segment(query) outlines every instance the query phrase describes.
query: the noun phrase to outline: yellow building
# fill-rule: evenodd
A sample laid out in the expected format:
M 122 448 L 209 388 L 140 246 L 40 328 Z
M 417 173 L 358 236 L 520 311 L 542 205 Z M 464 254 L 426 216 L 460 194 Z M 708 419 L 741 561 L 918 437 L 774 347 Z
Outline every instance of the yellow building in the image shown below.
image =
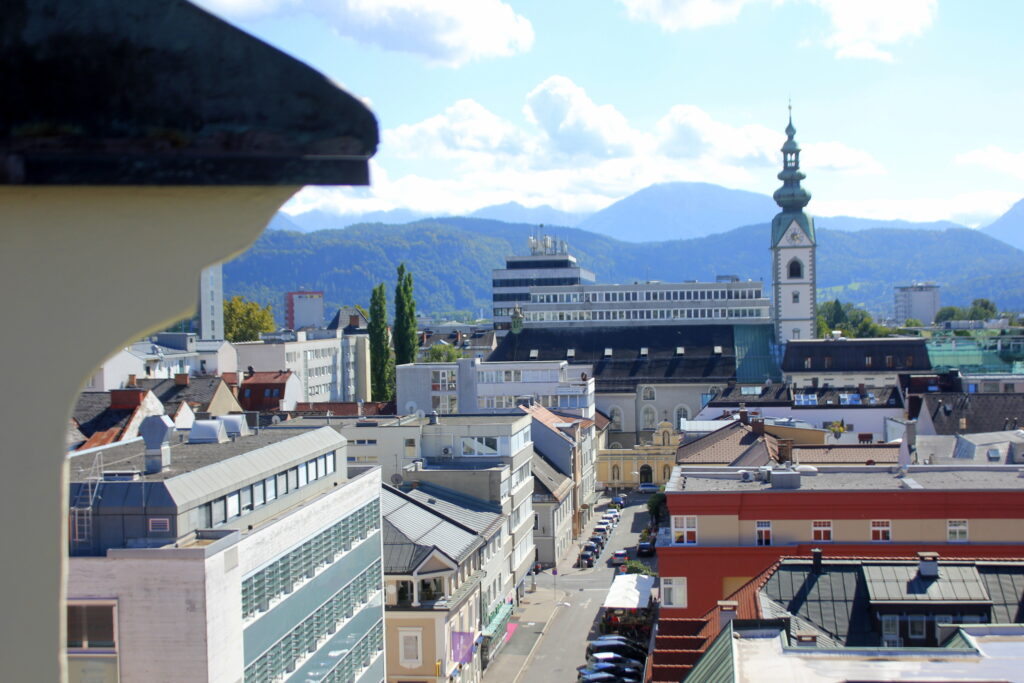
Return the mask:
M 599 487 L 620 488 L 634 488 L 641 483 L 653 483 L 661 485 L 667 483 L 674 466 L 679 437 L 668 421 L 662 421 L 652 435 L 652 441 L 641 445 L 623 449 L 613 449 L 603 448 L 598 451 L 597 464 L 597 479 Z

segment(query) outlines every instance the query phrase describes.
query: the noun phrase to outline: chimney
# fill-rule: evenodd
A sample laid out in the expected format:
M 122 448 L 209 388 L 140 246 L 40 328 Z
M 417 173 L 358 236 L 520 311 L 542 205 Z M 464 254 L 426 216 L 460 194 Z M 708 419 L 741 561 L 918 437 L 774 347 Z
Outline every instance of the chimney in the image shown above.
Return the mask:
M 127 380 L 126 387 L 136 387 L 138 386 L 137 382 L 137 378 L 136 374 L 129 374 Z
M 430 414 L 428 424 L 433 425 L 438 424 L 438 414 L 436 410 L 432 410 Z
M 822 572 L 822 561 L 823 553 L 821 548 L 811 548 L 812 564 L 812 573 L 819 576 Z
M 778 458 L 780 463 L 788 463 L 792 462 L 792 452 L 793 440 L 789 439 L 778 439 Z
M 794 633 L 796 647 L 800 647 L 815 648 L 817 645 L 817 634 L 809 631 L 799 631 Z
M 246 378 L 249 378 L 253 376 L 255 371 L 252 365 L 248 365 L 250 366 L 247 366 L 246 374 Z
M 917 553 L 919 560 L 919 577 L 929 579 L 935 579 L 939 577 L 938 553 L 933 551 L 922 551 Z
M 174 381 L 176 386 L 189 386 L 190 377 L 188 373 L 176 373 L 174 376 Z
M 420 334 L 420 346 L 425 346 L 428 338 L 429 333 L 426 331 L 422 331 Z
M 163 469 L 171 464 L 170 448 L 168 441 L 170 435 L 174 430 L 174 424 L 167 415 L 153 415 L 144 419 L 140 425 L 139 432 L 145 442 L 144 465 L 144 474 L 159 474 Z
M 749 415 L 746 409 L 745 404 L 741 403 L 739 407 L 738 416 L 739 414 L 739 420 L 742 424 L 747 425 L 749 424 Z
M 455 342 L 456 346 L 460 346 L 462 342 L 462 335 L 461 331 L 456 330 L 455 335 Z
M 738 603 L 737 601 L 725 600 L 719 600 L 717 604 L 719 608 L 720 630 L 723 629 L 736 618 Z
M 123 389 L 115 389 L 110 392 L 110 408 L 116 410 L 131 410 L 140 406 L 147 391 L 139 388 L 125 388 Z
M 752 429 L 753 434 L 757 436 L 763 436 L 765 433 L 764 424 L 764 420 L 760 418 L 755 419 L 751 419 L 750 422 Z

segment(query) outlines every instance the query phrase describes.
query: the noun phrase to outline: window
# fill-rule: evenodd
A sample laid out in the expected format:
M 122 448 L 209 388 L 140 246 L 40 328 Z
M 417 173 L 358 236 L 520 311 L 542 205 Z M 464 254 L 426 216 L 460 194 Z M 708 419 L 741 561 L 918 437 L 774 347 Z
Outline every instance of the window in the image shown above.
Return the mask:
M 155 517 L 148 519 L 148 529 L 150 533 L 165 533 L 170 531 L 170 520 L 166 517 Z
M 661 602 L 663 606 L 668 607 L 684 608 L 687 607 L 687 594 L 686 583 L 687 581 L 685 577 L 661 578 Z
M 115 605 L 90 603 L 82 604 L 68 603 L 67 608 L 67 648 L 72 649 L 84 649 L 89 650 L 98 649 L 111 650 L 116 648 L 115 622 L 114 615 Z
M 947 540 L 950 542 L 966 542 L 968 539 L 968 520 L 948 520 L 947 525 Z
M 874 542 L 886 542 L 891 541 L 891 522 L 888 520 L 873 520 L 871 523 L 871 540 Z
M 651 401 L 655 400 L 655 391 L 654 387 L 649 386 L 645 386 L 642 391 L 642 400 Z
M 885 358 L 885 367 L 890 369 L 894 367 L 894 357 L 891 355 L 886 355 Z
M 791 296 L 792 302 L 792 303 L 796 304 L 800 303 L 800 295 L 799 291 L 794 291 Z
M 468 437 L 462 439 L 462 454 L 466 456 L 493 456 L 498 454 L 498 441 L 497 437 Z
M 873 366 L 873 356 L 867 355 L 864 359 L 864 364 L 865 368 L 872 368 Z
M 899 639 L 899 615 L 881 615 L 881 623 L 882 633 L 884 641 L 888 641 L 891 639 Z
M 417 628 L 399 628 L 399 642 L 400 666 L 407 668 L 412 668 L 419 667 L 422 663 L 421 638 L 421 629 Z
M 697 523 L 697 516 L 682 516 L 674 515 L 672 518 L 672 531 L 675 544 L 692 545 L 698 544 Z
M 231 518 L 239 516 L 240 512 L 240 505 L 239 494 L 237 491 L 226 496 L 227 508 L 227 518 Z
M 812 357 L 808 356 L 804 357 L 804 361 L 803 365 L 804 369 L 811 369 L 812 367 Z
M 802 279 L 803 275 L 803 267 L 801 262 L 797 259 L 792 259 L 788 265 L 788 279 Z
M 761 546 L 770 546 L 772 543 L 771 521 L 756 521 L 756 545 Z
M 642 415 L 642 419 L 643 429 L 650 430 L 655 428 L 656 418 L 656 411 L 653 407 L 648 405 L 643 408 Z
M 823 360 L 824 360 L 824 368 L 827 369 L 831 369 L 833 366 L 833 358 L 830 356 L 825 356 Z
M 925 638 L 926 632 L 926 617 L 922 614 L 913 614 L 908 617 L 908 637 L 914 639 L 921 639 Z
M 818 520 L 812 522 L 812 539 L 817 542 L 832 542 L 832 520 Z

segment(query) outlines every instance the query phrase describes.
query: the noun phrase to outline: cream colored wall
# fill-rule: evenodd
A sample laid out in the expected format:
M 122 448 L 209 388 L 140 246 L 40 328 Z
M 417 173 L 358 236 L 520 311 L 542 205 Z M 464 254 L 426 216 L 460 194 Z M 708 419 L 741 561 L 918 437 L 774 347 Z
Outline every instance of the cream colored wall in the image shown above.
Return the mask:
M 947 543 L 947 519 L 890 519 L 891 526 L 891 543 L 917 542 Z M 968 543 L 1024 543 L 1024 526 L 1009 520 L 991 519 L 968 519 Z M 803 520 L 772 520 L 772 545 L 781 545 L 813 542 L 812 520 L 829 520 L 827 510 L 820 517 Z M 842 520 L 832 519 L 832 543 L 871 543 L 871 519 L 855 520 Z M 701 545 L 718 545 L 714 537 L 704 533 L 707 527 L 710 534 L 717 533 L 715 529 L 723 529 L 719 518 L 709 516 L 699 518 L 699 541 Z M 738 545 L 755 545 L 755 520 L 741 520 L 738 525 Z
M 596 467 L 596 480 L 607 486 L 615 486 L 616 482 L 611 478 L 613 465 L 619 465 L 620 471 L 619 486 L 636 486 L 639 482 L 639 475 L 632 472 L 639 472 L 639 468 L 646 464 L 652 466 L 653 482 L 659 484 L 664 484 L 667 480 L 663 472 L 665 464 L 669 466 L 669 476 L 675 464 L 675 448 L 668 451 L 663 451 L 635 449 L 625 449 L 603 450 L 598 452 Z
M 221 384 L 210 402 L 208 410 L 212 416 L 216 416 L 225 415 L 234 412 L 242 412 L 242 408 L 226 384 Z
M 740 533 L 740 525 L 735 515 L 707 515 L 698 517 L 698 545 L 723 546 L 742 545 Z
M 443 619 L 446 613 L 405 612 L 389 610 L 385 612 L 386 656 L 386 673 L 388 681 L 427 680 L 438 680 L 435 676 L 435 664 L 439 650 L 437 634 L 442 633 Z M 399 632 L 401 628 L 421 628 L 421 666 L 409 668 L 401 666 Z
M 0 643 L 0 655 L 6 680 L 60 681 L 65 675 L 64 578 L 67 572 L 67 463 L 64 456 L 66 428 L 74 399 L 103 359 L 145 334 L 153 333 L 194 312 L 196 284 L 203 267 L 241 252 L 257 238 L 277 209 L 298 187 L 190 187 L 0 186 L 0 272 L 7 291 L 31 288 L 31 296 L 4 296 L 0 316 L 9 329 L 27 331 L 4 338 L 6 356 L 20 360 L 5 367 L 5 379 L 19 398 L 0 412 L 0 427 L 5 435 L 5 464 L 17 470 L 17 476 L 0 478 L 0 516 L 22 522 L 0 526 L 0 547 L 20 549 L 5 553 L 0 576 L 17 591 L 10 591 L 0 621 L 5 636 Z M 75 333 L 75 344 L 68 343 L 68 334 Z

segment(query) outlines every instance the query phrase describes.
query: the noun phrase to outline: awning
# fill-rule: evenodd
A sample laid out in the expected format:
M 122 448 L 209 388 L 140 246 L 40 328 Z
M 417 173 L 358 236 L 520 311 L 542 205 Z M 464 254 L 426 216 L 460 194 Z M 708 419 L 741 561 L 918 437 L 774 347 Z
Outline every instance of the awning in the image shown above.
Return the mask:
M 497 610 L 487 625 L 482 629 L 482 637 L 492 637 L 496 635 L 504 637 L 508 622 L 514 610 L 514 605 L 507 603 L 503 603 L 501 607 Z
M 654 577 L 640 574 L 626 574 L 616 576 L 604 602 L 603 607 L 614 609 L 639 609 L 646 608 L 650 605 L 651 593 L 655 579 Z

